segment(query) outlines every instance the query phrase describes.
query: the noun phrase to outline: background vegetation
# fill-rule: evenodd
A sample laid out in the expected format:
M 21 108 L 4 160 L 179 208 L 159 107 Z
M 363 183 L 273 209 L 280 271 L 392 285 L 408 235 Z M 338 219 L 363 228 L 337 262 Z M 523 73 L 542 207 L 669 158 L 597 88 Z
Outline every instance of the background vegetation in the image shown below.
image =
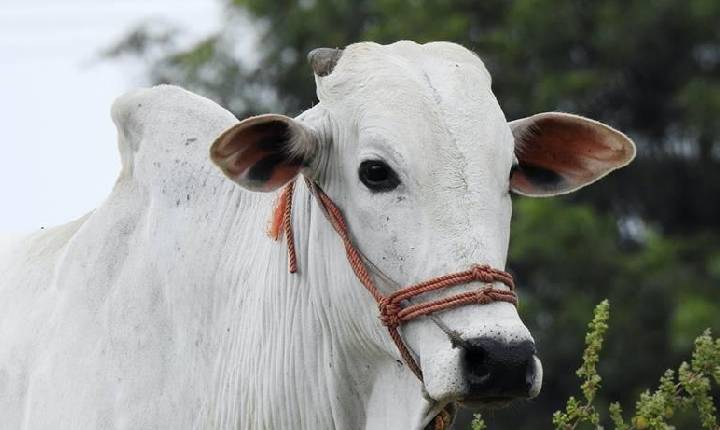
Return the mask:
M 595 303 L 607 297 L 613 302 L 614 314 L 600 368 L 605 384 L 596 401 L 601 405 L 612 399 L 631 406 L 642 390 L 653 387 L 666 368 L 673 368 L 692 351 L 694 339 L 707 327 L 720 334 L 720 2 L 716 0 L 480 0 L 274 0 L 226 0 L 227 22 L 219 32 L 184 52 L 173 48 L 173 32 L 150 27 L 139 28 L 108 52 L 112 55 L 136 54 L 146 59 L 152 81 L 180 84 L 218 101 L 241 117 L 254 113 L 272 111 L 296 114 L 315 103 L 314 84 L 304 55 L 319 46 L 342 47 L 355 41 L 370 40 L 385 43 L 401 39 L 457 41 L 480 54 L 493 75 L 494 89 L 509 120 L 542 111 L 561 110 L 585 115 L 609 123 L 629 134 L 638 143 L 639 157 L 633 165 L 572 196 L 550 199 L 516 198 L 509 263 L 520 284 L 521 313 L 535 336 L 545 369 L 543 393 L 535 400 L 484 416 L 489 429 L 552 429 L 552 412 L 563 408 L 565 400 L 577 390 L 574 369 L 579 367 L 585 325 Z M 250 21 L 259 46 L 251 54 L 240 52 L 239 27 Z M 699 422 L 681 419 L 680 429 L 699 428 Z M 468 428 L 469 415 L 461 419 L 458 428 Z
M 684 360 L 676 370 L 668 369 L 660 379 L 658 386 L 653 391 L 649 389 L 642 392 L 629 416 L 624 415 L 622 405 L 616 402 L 609 404 L 607 412 L 594 403 L 604 380 L 597 370 L 610 315 L 610 304 L 605 300 L 596 307 L 585 338 L 585 347 L 580 368 L 575 373 L 581 380 L 581 399 L 571 395 L 564 410 L 553 413 L 553 423 L 556 430 L 574 430 L 578 428 L 588 428 L 596 430 L 607 428 L 602 424 L 603 418 L 610 419 L 614 430 L 676 430 L 674 424 L 677 416 L 686 424 L 690 414 L 694 414 L 702 428 L 708 430 L 720 430 L 716 414 L 717 409 L 711 396 L 712 386 L 720 384 L 720 339 L 713 339 L 708 329 L 694 341 L 695 345 L 690 362 Z M 480 414 L 476 414 L 471 424 L 471 430 L 486 430 L 486 425 Z

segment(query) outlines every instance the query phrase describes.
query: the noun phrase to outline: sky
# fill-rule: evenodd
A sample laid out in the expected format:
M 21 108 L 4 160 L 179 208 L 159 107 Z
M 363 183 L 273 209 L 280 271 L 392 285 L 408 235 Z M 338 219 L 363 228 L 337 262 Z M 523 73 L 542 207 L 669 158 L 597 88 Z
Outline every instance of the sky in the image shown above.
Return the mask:
M 115 127 L 110 118 L 110 105 L 115 98 L 134 87 L 147 86 L 140 64 L 102 59 L 98 54 L 139 23 L 157 20 L 179 26 L 185 34 L 185 43 L 200 38 L 219 26 L 221 19 L 221 3 L 216 0 L 3 0 L 0 5 L 0 177 L 0 233 L 24 233 L 64 223 L 79 217 L 98 206 L 111 190 L 120 168 Z

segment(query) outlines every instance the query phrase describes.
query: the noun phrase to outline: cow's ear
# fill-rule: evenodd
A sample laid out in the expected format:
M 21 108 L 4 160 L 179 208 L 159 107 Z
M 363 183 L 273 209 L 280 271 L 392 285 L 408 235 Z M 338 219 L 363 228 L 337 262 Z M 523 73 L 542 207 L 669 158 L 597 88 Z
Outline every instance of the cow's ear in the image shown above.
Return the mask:
M 514 121 L 509 124 L 515 141 L 515 152 L 518 162 L 511 175 L 510 187 L 513 192 L 529 196 L 548 196 L 572 192 L 601 178 L 613 170 L 629 164 L 635 156 L 635 146 L 631 140 L 620 132 L 605 124 L 575 115 L 551 112 L 538 114 L 530 117 Z
M 246 119 L 225 131 L 212 145 L 210 151 L 211 160 L 231 179 L 249 190 L 265 192 L 272 191 L 284 185 L 296 177 L 305 166 L 309 164 L 315 153 L 317 144 L 312 130 L 298 121 L 282 115 L 266 114 Z

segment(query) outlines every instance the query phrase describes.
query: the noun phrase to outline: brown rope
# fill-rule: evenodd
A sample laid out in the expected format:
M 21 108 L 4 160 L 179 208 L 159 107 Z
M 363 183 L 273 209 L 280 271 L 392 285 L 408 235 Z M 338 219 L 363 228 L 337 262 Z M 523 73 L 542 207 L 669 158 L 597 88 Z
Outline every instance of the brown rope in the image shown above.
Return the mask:
M 288 250 L 288 267 L 290 273 L 297 273 L 297 261 L 294 241 L 294 237 L 292 229 L 292 221 L 291 216 L 293 195 L 294 191 L 295 181 L 291 181 L 286 187 L 284 191 L 286 195 L 284 201 L 284 205 L 282 227 L 285 233 L 286 242 Z
M 328 219 L 344 244 L 347 259 L 357 278 L 373 297 L 378 305 L 380 319 L 386 327 L 391 338 L 398 349 L 403 360 L 420 381 L 423 381 L 422 371 L 399 334 L 398 328 L 402 323 L 437 312 L 471 304 L 481 305 L 499 301 L 510 303 L 517 306 L 517 297 L 513 278 L 509 273 L 484 265 L 474 265 L 465 271 L 449 274 L 434 278 L 400 289 L 386 297 L 378 290 L 360 253 L 352 242 L 347 225 L 340 210 L 329 197 L 321 190 L 317 184 L 306 179 L 307 184 L 323 209 Z M 297 270 L 297 262 L 292 227 L 292 201 L 294 186 L 294 181 L 286 186 L 280 199 L 278 210 L 282 210 L 282 225 L 287 243 L 289 270 L 294 274 Z M 422 303 L 403 306 L 403 302 L 417 296 L 431 292 L 469 283 L 480 282 L 487 285 L 485 287 Z M 510 290 L 500 290 L 491 285 L 496 282 L 500 282 L 508 286 Z M 445 426 L 445 419 L 438 416 L 435 421 L 436 426 Z

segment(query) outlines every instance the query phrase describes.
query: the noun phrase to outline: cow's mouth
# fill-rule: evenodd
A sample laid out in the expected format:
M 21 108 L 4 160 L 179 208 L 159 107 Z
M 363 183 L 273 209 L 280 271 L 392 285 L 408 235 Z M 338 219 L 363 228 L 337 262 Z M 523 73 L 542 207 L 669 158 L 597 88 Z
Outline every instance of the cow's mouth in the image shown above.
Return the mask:
M 424 430 L 436 430 L 437 428 L 448 430 L 454 420 L 458 406 L 474 411 L 484 411 L 500 409 L 507 407 L 514 401 L 519 399 L 506 396 L 470 396 L 457 401 L 448 403 L 444 407 L 437 409 L 432 407 L 431 412 L 433 418 L 425 425 Z
M 512 403 L 516 398 L 505 396 L 471 396 L 463 399 L 458 402 L 462 407 L 472 410 L 487 410 L 500 409 L 506 407 Z

